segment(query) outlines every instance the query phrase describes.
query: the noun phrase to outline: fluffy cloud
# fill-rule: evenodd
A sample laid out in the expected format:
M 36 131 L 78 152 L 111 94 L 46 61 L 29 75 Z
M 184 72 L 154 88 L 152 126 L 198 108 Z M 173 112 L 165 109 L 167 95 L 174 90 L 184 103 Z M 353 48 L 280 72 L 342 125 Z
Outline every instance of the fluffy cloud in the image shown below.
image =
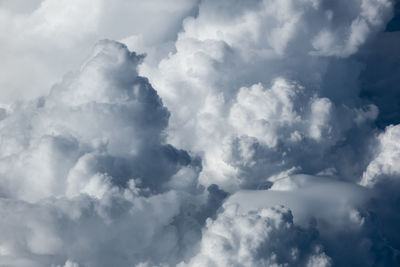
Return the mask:
M 318 235 L 315 229 L 302 229 L 293 224 L 292 214 L 288 209 L 282 206 L 267 208 L 243 214 L 238 212 L 238 207 L 235 205 L 226 205 L 215 221 L 208 220 L 206 227 L 203 231 L 203 237 L 200 246 L 200 252 L 186 264 L 180 264 L 179 266 L 290 266 L 298 265 L 305 266 L 331 266 L 331 260 L 323 251 L 323 249 L 315 240 Z
M 157 190 L 178 170 L 180 165 L 189 165 L 191 160 L 189 155 L 170 146 L 163 146 L 163 132 L 168 123 L 169 114 L 157 94 L 145 78 L 138 76 L 135 69 L 142 57 L 128 51 L 124 45 L 109 41 L 103 41 L 96 46 L 92 55 L 82 66 L 80 71 L 67 75 L 63 82 L 54 86 L 49 96 L 23 106 L 11 107 L 7 116 L 1 121 L 3 141 L 2 148 L 1 172 L 4 190 L 17 195 L 19 199 L 36 201 L 40 198 L 67 194 L 73 196 L 91 184 L 92 179 L 97 179 L 93 183 L 102 183 L 113 177 L 112 184 L 124 185 L 129 179 L 142 179 L 144 187 L 150 186 L 152 190 Z M 17 123 L 21 116 L 25 119 L 24 123 Z M 98 177 L 98 173 L 108 174 L 102 178 Z M 155 167 L 145 164 L 152 161 Z
M 193 218 L 193 229 L 176 229 L 179 219 L 173 219 L 184 209 L 183 201 L 197 203 L 198 214 L 202 213 L 207 217 L 211 211 L 197 186 L 197 176 L 201 168 L 201 163 L 186 152 L 165 143 L 163 132 L 168 123 L 169 113 L 147 79 L 138 75 L 136 69 L 143 57 L 127 49 L 125 45 L 112 41 L 101 41 L 96 46 L 92 54 L 83 64 L 79 71 L 68 74 L 61 83 L 55 85 L 48 96 L 26 104 L 10 106 L 0 124 L 2 137 L 0 162 L 2 217 L 7 219 L 1 222 L 1 262 L 6 265 L 21 266 L 39 266 L 64 263 L 68 259 L 87 266 L 106 266 L 113 265 L 124 266 L 150 258 L 154 261 L 174 262 L 181 251 L 179 241 L 184 231 L 200 231 L 202 219 Z M 195 201 L 187 192 L 192 192 L 200 199 Z M 186 179 L 186 184 L 181 184 L 182 179 Z
M 380 213 L 380 218 L 385 218 L 385 228 L 377 221 L 376 214 L 380 209 L 384 210 L 388 205 L 388 201 L 376 200 L 376 193 L 355 184 L 338 180 L 336 177 L 322 175 L 318 176 L 300 175 L 293 175 L 276 180 L 270 190 L 242 190 L 235 193 L 223 205 L 237 205 L 238 214 L 245 214 L 253 212 L 258 209 L 280 205 L 290 207 L 294 225 L 301 228 L 315 231 L 313 242 L 324 248 L 324 253 L 330 257 L 333 264 L 343 265 L 384 266 L 397 265 L 399 260 L 396 256 L 396 250 L 392 246 L 397 237 L 392 239 L 388 242 L 389 233 L 395 234 L 394 224 L 389 225 L 394 228 L 387 227 L 387 222 L 394 220 L 398 221 L 393 203 L 390 209 L 393 213 L 384 215 L 385 212 Z M 299 253 L 309 253 L 310 251 L 299 249 Z M 286 244 L 285 248 L 290 248 L 290 244 Z M 372 199 L 372 203 L 367 204 Z M 277 242 L 273 239 L 272 243 Z M 381 235 L 383 230 L 385 234 Z
M 3 76 L 0 80 L 0 211 L 0 265 L 13 266 L 274 266 L 393 266 L 399 264 L 400 237 L 397 230 L 400 219 L 398 207 L 399 171 L 397 165 L 399 135 L 397 59 L 398 32 L 382 32 L 391 16 L 393 3 L 388 0 L 327 1 L 323 0 L 181 1 L 115 1 L 111 4 L 101 0 L 69 1 L 39 0 L 28 3 L 0 1 L 0 33 Z M 94 41 L 105 37 L 122 41 L 101 40 L 88 52 Z M 76 62 L 89 54 L 78 68 Z M 75 69 L 56 82 L 65 71 Z
M 360 181 L 361 185 L 372 187 L 382 179 L 388 178 L 392 179 L 395 178 L 396 180 L 400 173 L 399 167 L 397 163 L 400 159 L 400 149 L 399 145 L 400 135 L 400 125 L 392 126 L 387 127 L 384 132 L 380 134 L 377 138 L 378 143 L 377 148 L 374 147 L 377 152 L 375 157 L 369 164 L 366 170 L 363 175 L 361 182 Z
M 40 266 L 64 263 L 68 257 L 86 266 L 107 266 L 114 264 L 125 266 L 151 256 L 155 259 L 159 255 L 164 261 L 175 252 L 176 236 L 172 227 L 168 227 L 172 219 L 179 211 L 179 197 L 173 192 L 146 198 L 138 195 L 138 189 L 132 184 L 127 188 L 119 192 L 116 188 L 110 190 L 99 200 L 83 196 L 79 198 L 50 200 L 35 204 L 29 204 L 24 202 L 9 200 L 2 200 L 2 217 L 7 219 L 1 222 L 2 243 L 1 264 L 15 266 Z M 164 242 L 171 245 L 159 247 Z M 152 255 L 146 254 L 145 251 L 153 251 Z
M 237 1 L 233 4 L 222 1 L 205 1 L 200 5 L 198 17 L 185 20 L 183 32 L 179 34 L 175 52 L 165 59 L 155 68 L 145 63 L 140 69 L 152 81 L 171 112 L 168 140 L 174 145 L 203 154 L 203 168 L 200 179 L 205 184 L 219 183 L 226 190 L 233 191 L 238 187 L 256 187 L 270 176 L 297 170 L 316 174 L 326 169 L 337 170 L 345 179 L 357 180 L 366 164 L 360 146 L 352 141 L 349 132 L 357 132 L 359 143 L 367 138 L 369 125 L 379 114 L 375 105 L 365 105 L 358 97 L 357 77 L 361 71 L 361 64 L 353 59 L 343 59 L 357 52 L 364 43 L 383 27 L 390 15 L 390 1 L 359 1 L 352 3 L 350 10 L 345 1 L 333 4 L 323 1 L 255 1 L 243 8 L 243 2 Z M 327 28 L 333 37 L 332 44 L 338 49 L 329 48 L 329 54 L 313 46 L 314 41 Z M 300 152 L 312 158 L 311 162 L 303 162 Z M 344 150 L 349 157 L 347 162 L 341 160 Z M 217 11 L 217 7 L 225 10 L 222 15 Z M 365 28 L 358 28 L 357 24 L 365 24 Z

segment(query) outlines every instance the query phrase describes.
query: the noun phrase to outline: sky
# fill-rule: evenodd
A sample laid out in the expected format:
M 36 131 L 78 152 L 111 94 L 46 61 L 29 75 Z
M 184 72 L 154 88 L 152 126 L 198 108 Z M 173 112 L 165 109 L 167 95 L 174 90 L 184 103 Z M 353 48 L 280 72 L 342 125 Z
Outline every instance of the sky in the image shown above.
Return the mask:
M 115 0 L 0 0 L 0 266 L 25 267 L 77 267 L 136 266 L 140 267 L 251 266 L 296 266 L 319 267 L 342 266 L 396 266 L 400 265 L 400 89 L 400 2 L 396 0 Z

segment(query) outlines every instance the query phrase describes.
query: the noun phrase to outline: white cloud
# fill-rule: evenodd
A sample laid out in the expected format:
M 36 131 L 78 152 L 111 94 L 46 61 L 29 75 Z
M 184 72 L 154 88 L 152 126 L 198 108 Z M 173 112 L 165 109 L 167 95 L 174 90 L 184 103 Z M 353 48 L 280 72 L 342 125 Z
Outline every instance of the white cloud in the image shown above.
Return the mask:
M 374 146 L 376 152 L 374 157 L 363 174 L 360 184 L 369 187 L 373 187 L 377 183 L 381 182 L 385 182 L 385 178 L 388 179 L 397 179 L 400 173 L 400 167 L 398 163 L 400 159 L 400 146 L 399 142 L 400 138 L 400 125 L 391 125 L 386 128 L 384 132 L 380 134 L 377 138 L 377 146 Z
M 238 209 L 237 205 L 224 205 L 224 211 L 219 214 L 216 220 L 208 220 L 204 230 L 199 253 L 186 264 L 183 263 L 178 266 L 292 266 L 296 265 L 313 266 L 331 266 L 331 260 L 315 242 L 312 230 L 301 229 L 293 223 L 291 211 L 283 206 L 262 209 L 245 213 L 240 213 Z M 300 248 L 298 244 L 302 244 Z
M 148 197 L 136 195 L 134 186 L 121 190 L 114 189 L 109 191 L 100 199 L 90 198 L 83 196 L 73 199 L 48 200 L 37 204 L 32 204 L 11 200 L 1 200 L 2 209 L 1 216 L 6 219 L 0 223 L 2 255 L 0 263 L 15 266 L 39 266 L 63 263 L 69 258 L 85 266 L 108 266 L 112 264 L 124 266 L 149 258 L 167 261 L 175 255 L 178 244 L 176 234 L 173 227 L 169 225 L 173 217 L 179 213 L 180 201 L 179 196 L 174 192 Z M 21 259 L 31 260 L 33 264 L 18 263 Z
M 293 216 L 293 226 L 303 228 L 302 234 L 309 230 L 309 238 L 314 237 L 312 244 L 319 244 L 323 246 L 323 250 L 316 248 L 316 255 L 312 255 L 312 250 L 307 250 L 306 255 L 309 255 L 309 264 L 327 264 L 327 256 L 331 258 L 331 263 L 341 265 L 372 265 L 376 264 L 389 265 L 396 264 L 396 259 L 392 257 L 394 252 L 382 235 L 382 231 L 395 234 L 394 228 L 390 230 L 382 227 L 381 222 L 377 222 L 375 212 L 382 212 L 379 218 L 384 218 L 385 226 L 390 225 L 390 219 L 398 218 L 388 216 L 386 208 L 388 203 L 383 200 L 369 202 L 376 196 L 375 192 L 355 184 L 339 180 L 335 177 L 329 176 L 292 175 L 275 181 L 270 190 L 241 190 L 230 196 L 223 206 L 237 205 L 236 217 L 245 214 L 251 214 L 260 209 L 282 205 L 289 207 Z M 277 237 L 272 239 L 268 244 L 273 244 L 285 239 Z M 291 248 L 291 244 L 286 244 L 278 251 L 286 251 Z M 304 254 L 304 247 L 300 247 L 298 252 Z M 390 203 L 394 205 L 388 210 L 395 212 L 394 203 Z M 281 234 L 285 236 L 286 229 L 282 229 Z M 227 229 L 235 228 L 226 226 Z M 378 204 L 378 208 L 372 206 Z M 251 226 L 245 229 L 253 229 Z M 311 244 L 304 240 L 305 244 Z M 394 227 L 395 223 L 389 227 Z M 288 266 L 296 265 L 292 263 Z
M 135 69 L 142 57 L 128 51 L 126 47 L 116 42 L 102 41 L 96 47 L 93 54 L 82 66 L 79 72 L 68 74 L 61 83 L 54 86 L 49 96 L 40 99 L 38 103 L 31 103 L 27 106 L 15 107 L 6 118 L 1 121 L 4 151 L 11 151 L 0 160 L 3 188 L 21 199 L 35 201 L 44 197 L 63 195 L 68 191 L 72 195 L 86 187 L 86 183 L 93 183 L 98 171 L 113 176 L 118 173 L 118 181 L 112 181 L 121 185 L 131 178 L 145 178 L 149 180 L 158 178 L 159 188 L 163 177 L 167 180 L 177 167 L 169 167 L 179 163 L 182 154 L 172 161 L 168 162 L 168 151 L 164 150 L 162 131 L 167 126 L 169 114 L 155 91 L 145 78 L 138 76 Z M 141 171 L 131 162 L 147 160 L 154 159 L 154 164 L 159 165 L 152 170 L 145 168 Z M 156 163 L 158 158 L 162 164 Z M 18 121 L 22 117 L 26 119 Z
M 388 0 L 358 0 L 354 1 L 296 0 L 112 1 L 95 0 L 73 1 L 40 0 L 29 2 L 0 0 L 0 71 L 4 74 L 0 79 L 0 207 L 0 265 L 15 266 L 205 266 L 347 266 L 389 266 L 398 264 L 395 250 L 399 248 L 397 195 L 398 125 L 388 127 L 381 134 L 376 128 L 382 117 L 398 124 L 397 117 L 388 111 L 396 109 L 397 45 L 387 43 L 398 40 L 380 32 L 391 15 L 392 3 Z M 120 40 L 126 44 L 105 40 L 98 42 L 88 54 L 93 42 L 104 38 Z M 77 63 L 89 54 L 79 68 Z M 74 69 L 61 80 L 61 74 Z
M 48 96 L 20 105 L 10 106 L 4 119 L 0 120 L 0 131 L 2 136 L 0 164 L 2 218 L 6 218 L 0 225 L 1 237 L 0 241 L 1 253 L 0 264 L 16 266 L 40 266 L 54 264 L 72 265 L 76 262 L 85 266 L 123 266 L 151 259 L 157 262 L 177 262 L 180 254 L 192 247 L 181 247 L 179 242 L 184 234 L 192 232 L 196 239 L 201 226 L 196 217 L 198 213 L 208 214 L 205 196 L 197 183 L 198 173 L 201 169 L 200 162 L 185 152 L 165 143 L 163 131 L 167 126 L 169 114 L 156 92 L 146 78 L 139 76 L 136 69 L 143 57 L 130 52 L 123 44 L 106 40 L 98 43 L 92 54 L 78 71 L 68 74 L 61 83 L 55 85 Z M 192 229 L 176 229 L 180 219 L 174 219 L 186 209 L 184 202 L 195 202 L 196 210 L 192 216 Z
M 231 196 L 227 203 L 235 203 L 239 204 L 239 208 L 243 213 L 257 208 L 261 208 L 265 206 L 284 205 L 288 207 L 292 210 L 294 217 L 294 222 L 305 227 L 309 222 L 310 218 L 314 217 L 326 227 L 321 229 L 323 235 L 325 231 L 332 232 L 343 227 L 351 227 L 350 215 L 354 210 L 363 205 L 370 195 L 370 192 L 359 186 L 352 184 L 338 181 L 333 177 L 298 175 L 291 175 L 275 181 L 270 190 L 256 190 L 258 191 L 247 190 L 239 191 Z M 337 196 L 338 194 L 342 195 L 338 200 Z
M 345 179 L 356 180 L 362 171 L 363 166 L 358 166 L 351 174 L 345 166 L 333 166 L 346 163 L 336 159 L 326 159 L 340 142 L 346 142 L 349 131 L 358 131 L 362 138 L 368 134 L 366 129 L 376 115 L 368 115 L 371 109 L 378 110 L 373 106 L 363 105 L 358 96 L 357 78 L 362 66 L 352 60 L 341 60 L 357 52 L 369 38 L 382 28 L 390 15 L 392 5 L 387 1 L 357 1 L 350 4 L 346 1 L 331 3 L 324 1 L 289 1 L 254 1 L 245 5 L 242 1 L 229 2 L 223 1 L 202 1 L 198 16 L 186 19 L 176 42 L 176 52 L 163 59 L 157 67 L 144 63 L 141 67 L 141 73 L 145 74 L 155 86 L 171 113 L 168 135 L 168 141 L 177 146 L 201 154 L 203 158 L 203 171 L 200 175 L 200 181 L 206 185 L 217 183 L 226 190 L 233 191 L 239 186 L 257 186 L 271 176 L 294 169 L 316 174 L 327 168 L 344 170 Z M 323 44 L 329 43 L 328 53 L 321 50 L 316 51 L 313 45 L 315 37 Z M 310 157 L 315 163 L 301 161 L 298 157 Z M 253 178 L 243 173 L 244 169 L 249 169 Z M 350 143 L 345 150 L 355 150 Z M 361 26 L 364 22 L 368 24 L 364 30 Z M 216 12 L 222 7 L 224 12 Z

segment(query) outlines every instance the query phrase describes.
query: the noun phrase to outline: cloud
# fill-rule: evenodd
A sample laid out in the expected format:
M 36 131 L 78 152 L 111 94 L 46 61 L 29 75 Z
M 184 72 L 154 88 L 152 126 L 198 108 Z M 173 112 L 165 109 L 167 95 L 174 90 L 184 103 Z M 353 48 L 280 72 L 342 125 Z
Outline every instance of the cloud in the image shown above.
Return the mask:
M 397 230 L 400 219 L 398 205 L 398 126 L 397 32 L 383 32 L 392 15 L 393 2 L 387 0 L 327 1 L 323 0 L 179 1 L 115 1 L 111 4 L 102 0 L 69 1 L 39 0 L 28 3 L 0 1 L 0 33 L 3 76 L 0 82 L 0 206 L 0 265 L 15 266 L 306 266 L 393 266 L 399 264 L 400 237 Z
M 138 190 L 132 183 L 128 188 L 119 190 L 115 188 L 109 190 L 99 199 L 82 195 L 78 198 L 68 199 L 49 199 L 40 203 L 32 204 L 15 200 L 1 200 L 2 216 L 6 219 L 0 224 L 2 236 L 1 245 L 2 251 L 1 264 L 16 266 L 39 266 L 64 263 L 68 258 L 87 266 L 107 266 L 114 264 L 121 266 L 126 266 L 148 257 L 166 260 L 174 253 L 177 245 L 176 235 L 173 228 L 168 226 L 175 215 L 179 213 L 179 198 L 177 194 L 172 192 L 149 197 L 143 197 L 138 194 Z M 146 253 L 152 251 L 151 255 Z
M 10 106 L 0 123 L 2 136 L 0 165 L 2 218 L 6 218 L 0 225 L 1 233 L 1 264 L 16 266 L 40 266 L 54 264 L 70 265 L 76 262 L 85 266 L 125 266 L 149 259 L 173 264 L 182 250 L 179 243 L 183 235 L 190 232 L 200 232 L 202 219 L 193 215 L 191 229 L 177 229 L 180 220 L 174 218 L 189 207 L 183 202 L 194 202 L 198 211 L 193 213 L 208 217 L 213 208 L 207 205 L 207 194 L 202 197 L 203 190 L 197 184 L 198 173 L 201 169 L 201 162 L 184 151 L 165 143 L 163 130 L 167 127 L 169 114 L 156 92 L 146 78 L 139 76 L 136 70 L 143 57 L 129 51 L 125 45 L 114 41 L 103 40 L 96 45 L 92 54 L 83 64 L 79 70 L 66 75 L 61 83 L 55 85 L 48 96 L 23 104 Z M 182 179 L 189 180 L 184 185 Z
M 387 127 L 384 132 L 380 134 L 377 138 L 378 144 L 375 150 L 376 155 L 374 159 L 370 162 L 365 172 L 364 173 L 360 184 L 364 186 L 372 187 L 382 179 L 388 178 L 391 179 L 396 179 L 399 174 L 400 174 L 400 170 L 396 163 L 399 159 L 399 149 L 398 141 L 400 137 L 400 130 L 399 125 L 393 126 L 393 125 Z
M 388 243 L 386 235 L 395 229 L 384 228 L 377 221 L 375 212 L 387 205 L 387 201 L 381 201 L 372 200 L 375 204 L 367 204 L 371 199 L 375 199 L 376 193 L 360 186 L 347 182 L 341 181 L 334 177 L 329 176 L 292 175 L 275 181 L 270 190 L 242 190 L 235 193 L 223 205 L 236 205 L 238 214 L 252 213 L 256 210 L 279 205 L 290 207 L 293 225 L 315 233 L 312 240 L 313 244 L 318 244 L 321 254 L 313 255 L 310 250 L 304 250 L 304 246 L 299 247 L 299 253 L 305 253 L 310 257 L 322 258 L 321 262 L 325 264 L 330 263 L 342 265 L 364 265 L 369 266 L 380 265 L 387 266 L 399 264 L 396 255 L 396 249 L 392 248 L 393 241 Z M 396 217 L 386 215 L 385 221 L 388 222 Z M 291 245 L 285 244 L 280 251 L 286 251 Z M 269 242 L 273 244 L 282 238 L 274 238 Z M 383 229 L 385 229 L 385 236 L 381 235 Z M 324 253 L 330 258 L 328 262 Z M 383 213 L 379 218 L 384 218 Z M 394 205 L 390 210 L 394 211 Z M 294 262 L 288 265 L 295 265 Z M 343 240 L 347 241 L 343 245 Z
M 222 211 L 216 220 L 209 219 L 204 230 L 199 253 L 186 264 L 183 263 L 177 266 L 290 266 L 294 265 L 311 266 L 331 266 L 331 259 L 323 252 L 323 248 L 318 243 L 314 242 L 318 235 L 315 229 L 302 229 L 294 224 L 290 210 L 282 206 L 262 209 L 246 213 L 239 213 L 237 205 L 225 205 L 223 213 Z
M 31 100 L 39 96 L 48 94 L 50 87 L 60 79 L 66 72 L 79 66 L 80 62 L 90 51 L 94 43 L 102 39 L 112 39 L 117 40 L 137 38 L 141 39 L 146 47 L 157 47 L 158 52 L 168 53 L 169 42 L 173 41 L 181 26 L 181 21 L 187 16 L 195 12 L 197 1 L 176 1 L 167 4 L 160 0 L 142 1 L 119 1 L 111 3 L 101 0 L 65 1 L 43 0 L 26 1 L 2 0 L 0 4 L 0 38 L 1 42 L 0 55 L 4 63 L 0 67 L 0 71 L 4 74 L 0 79 L 1 92 L 0 103 L 4 104 L 20 100 Z M 129 42 L 130 47 L 136 44 Z
M 349 214 L 362 205 L 368 199 L 370 192 L 359 186 L 353 184 L 337 181 L 334 177 L 301 175 L 293 175 L 276 180 L 269 190 L 246 190 L 237 192 L 230 197 L 227 203 L 239 203 L 241 211 L 248 211 L 257 208 L 261 208 L 265 205 L 284 205 L 291 208 L 294 218 L 295 223 L 305 226 L 309 223 L 310 218 L 314 218 L 329 225 L 329 231 L 332 232 L 336 227 L 339 229 L 345 226 L 350 227 L 351 223 Z M 340 193 L 341 199 L 335 197 Z
M 122 185 L 132 178 L 138 179 L 143 178 L 143 186 L 150 186 L 154 189 L 161 186 L 162 180 L 166 181 L 179 169 L 178 165 L 189 165 L 191 160 L 186 152 L 177 150 L 171 146 L 163 146 L 163 130 L 167 127 L 169 113 L 147 80 L 136 73 L 136 67 L 142 57 L 128 51 L 124 45 L 109 41 L 102 41 L 96 46 L 92 55 L 83 65 L 79 72 L 68 74 L 61 83 L 54 86 L 48 97 L 40 99 L 38 103 L 31 103 L 27 106 L 11 108 L 10 113 L 2 122 L 3 127 L 3 151 L 9 151 L 1 160 L 3 181 L 17 187 L 23 187 L 16 189 L 8 189 L 21 199 L 35 201 L 41 198 L 68 194 L 73 195 L 79 192 L 98 172 L 116 176 L 112 183 Z M 139 166 L 152 159 L 156 166 L 151 168 Z M 13 124 L 20 117 L 25 117 L 24 123 Z
M 358 1 L 351 4 L 340 1 L 334 4 L 323 1 L 253 1 L 244 8 L 241 0 L 229 5 L 224 1 L 205 1 L 200 4 L 198 17 L 187 18 L 176 42 L 176 52 L 163 59 L 157 67 L 144 63 L 141 70 L 155 86 L 171 112 L 168 141 L 177 146 L 203 154 L 203 171 L 199 177 L 203 184 L 220 184 L 225 190 L 233 191 L 240 187 L 256 187 L 270 176 L 294 170 L 315 174 L 329 168 L 337 171 L 347 180 L 358 180 L 369 160 L 364 158 L 363 142 L 368 142 L 371 124 L 378 116 L 377 106 L 362 101 L 358 95 L 360 90 L 357 80 L 363 65 L 350 56 L 365 48 L 366 42 L 384 27 L 384 23 L 390 18 L 391 4 L 386 1 Z M 327 53 L 313 46 L 314 39 L 327 29 L 332 37 L 332 45 L 338 49 L 329 48 Z M 217 7 L 224 8 L 224 13 L 217 12 Z M 304 161 L 305 156 L 313 159 Z

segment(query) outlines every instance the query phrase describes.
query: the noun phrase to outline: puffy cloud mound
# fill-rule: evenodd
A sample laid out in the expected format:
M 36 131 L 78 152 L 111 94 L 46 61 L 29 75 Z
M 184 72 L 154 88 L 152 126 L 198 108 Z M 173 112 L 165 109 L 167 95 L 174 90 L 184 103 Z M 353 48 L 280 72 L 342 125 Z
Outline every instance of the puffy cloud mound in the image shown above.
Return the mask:
M 62 82 L 54 86 L 49 95 L 32 102 L 8 106 L 0 123 L 1 143 L 0 176 L 2 216 L 5 220 L 1 222 L 1 264 L 16 266 L 39 266 L 63 263 L 67 260 L 76 261 L 85 266 L 125 266 L 149 259 L 173 263 L 181 251 L 179 243 L 184 230 L 195 234 L 200 230 L 202 218 L 193 217 L 192 229 L 177 228 L 180 219 L 174 219 L 184 208 L 183 201 L 197 203 L 197 213 L 207 216 L 211 209 L 206 204 L 207 199 L 191 200 L 190 192 L 197 193 L 197 175 L 201 168 L 200 161 L 164 142 L 164 131 L 168 123 L 169 113 L 155 91 L 146 78 L 139 76 L 136 70 L 143 57 L 128 50 L 124 44 L 105 40 L 96 45 L 92 54 L 82 65 L 80 70 L 66 75 Z M 73 264 L 67 261 L 66 266 Z
M 378 144 L 376 150 L 377 152 L 375 157 L 369 164 L 367 168 L 362 177 L 361 184 L 365 186 L 372 187 L 381 180 L 386 178 L 391 179 L 398 179 L 400 172 L 400 167 L 398 163 L 400 159 L 400 125 L 395 126 L 391 125 L 386 128 L 384 132 L 380 134 L 377 138 Z
M 173 217 L 179 213 L 181 201 L 176 193 L 170 192 L 149 197 L 141 196 L 140 190 L 131 182 L 128 188 L 122 189 L 113 188 L 105 191 L 101 199 L 93 198 L 83 194 L 79 197 L 71 199 L 60 198 L 56 199 L 49 199 L 33 204 L 15 200 L 1 199 L 1 215 L 4 219 L 0 224 L 2 238 L 0 243 L 1 251 L 0 264 L 6 266 L 49 266 L 53 264 L 62 264 L 69 259 L 85 266 L 127 266 L 149 258 L 165 261 L 172 260 L 177 249 L 177 235 L 171 223 Z
M 191 159 L 187 152 L 178 150 L 171 146 L 163 144 L 163 131 L 168 123 L 169 113 L 162 103 L 156 92 L 146 79 L 137 74 L 136 67 L 143 57 L 128 51 L 124 45 L 110 41 L 102 41 L 96 45 L 93 53 L 77 72 L 68 74 L 61 83 L 54 86 L 49 96 L 23 106 L 18 105 L 10 107 L 9 114 L 1 121 L 2 145 L 1 172 L 4 194 L 28 201 L 35 201 L 45 197 L 64 195 L 73 196 L 84 191 L 93 195 L 99 195 L 109 182 L 115 185 L 123 186 L 131 179 L 141 179 L 143 187 L 148 187 L 152 190 L 161 191 L 164 183 L 183 166 L 190 164 Z
M 397 1 L 383 0 L 261 0 L 121 1 L 90 0 L 74 1 L 37 0 L 22 4 L 20 0 L 0 0 L 0 55 L 2 59 L 0 85 L 0 218 L 0 265 L 11 266 L 268 266 L 395 266 L 400 264 L 399 204 L 399 138 L 398 43 L 400 39 L 395 25 L 398 14 L 391 20 Z M 105 38 L 94 46 L 91 53 L 87 53 L 91 44 Z M 67 69 L 76 69 L 57 81 Z M 89 54 L 78 68 L 77 61 L 85 55 Z
M 293 216 L 293 224 L 304 229 L 314 229 L 319 234 L 314 236 L 314 243 L 318 244 L 324 248 L 324 253 L 330 257 L 333 265 L 370 266 L 394 266 L 400 264 L 397 252 L 393 245 L 399 245 L 393 241 L 398 239 L 394 221 L 398 222 L 397 212 L 392 199 L 393 195 L 386 200 L 381 196 L 361 186 L 340 180 L 331 176 L 292 175 L 288 177 L 277 180 L 269 190 L 241 190 L 230 196 L 223 205 L 238 205 L 238 214 L 247 214 L 263 208 L 278 205 L 289 207 Z M 272 238 L 271 243 L 278 242 L 279 238 Z M 300 249 L 299 253 L 308 253 L 307 250 Z M 384 219 L 383 222 L 378 220 L 377 211 L 380 219 Z M 381 227 L 384 221 L 386 227 Z M 289 264 L 289 266 L 296 266 L 296 264 Z M 392 213 L 386 214 L 389 209 Z M 375 198 L 379 196 L 379 201 Z M 290 244 L 285 246 L 289 248 Z
M 366 187 L 371 188 L 375 195 L 369 202 L 368 206 L 376 215 L 380 225 L 380 230 L 383 236 L 387 239 L 387 243 L 397 249 L 400 247 L 400 235 L 397 230 L 397 226 L 400 220 L 399 198 L 400 190 L 400 172 L 398 164 L 400 157 L 399 151 L 400 131 L 400 125 L 389 125 L 384 131 L 380 133 L 371 145 L 371 149 L 372 159 L 363 174 L 360 184 Z
M 294 82 L 290 82 L 281 78 L 274 80 L 270 89 L 266 89 L 259 83 L 248 88 L 244 87 L 239 90 L 237 97 L 231 108 L 228 119 L 232 128 L 230 146 L 224 151 L 225 161 L 239 172 L 240 182 L 241 187 L 260 187 L 267 179 L 272 180 L 290 173 L 302 171 L 309 173 L 318 173 L 328 168 L 344 170 L 342 162 L 336 162 L 329 157 L 337 157 L 332 150 L 336 148 L 337 144 L 346 140 L 349 130 L 356 131 L 363 135 L 364 127 L 369 128 L 368 123 L 377 117 L 377 108 L 373 105 L 366 106 L 360 109 L 351 109 L 345 106 L 337 106 L 328 99 L 309 92 L 302 86 Z M 345 178 L 352 179 L 349 173 L 341 173 Z M 313 161 L 311 162 L 304 161 L 305 156 Z M 355 144 L 346 144 L 349 148 Z
M 391 13 L 391 3 L 387 1 L 335 1 L 253 1 L 249 2 L 237 1 L 202 1 L 198 16 L 184 21 L 184 30 L 180 33 L 176 42 L 176 52 L 172 53 L 155 67 L 145 63 L 141 69 L 157 88 L 171 113 L 168 139 L 172 144 L 203 155 L 203 171 L 199 177 L 203 184 L 217 183 L 226 190 L 233 191 L 238 187 L 253 188 L 259 186 L 271 176 L 280 176 L 286 173 L 301 172 L 316 174 L 327 169 L 334 170 L 347 180 L 357 180 L 368 163 L 364 156 L 371 123 L 378 115 L 378 108 L 374 105 L 361 100 L 358 95 L 360 90 L 357 79 L 362 69 L 361 63 L 350 56 L 364 49 L 367 41 L 383 28 Z M 304 161 L 305 156 L 311 160 Z
M 227 205 L 215 221 L 209 219 L 204 230 L 199 253 L 186 264 L 181 264 L 178 266 L 298 266 L 331 266 L 331 260 L 323 251 L 322 247 L 315 241 L 318 236 L 318 232 L 314 229 L 303 229 L 293 224 L 293 217 L 289 209 L 282 206 L 273 207 L 250 212 L 243 214 L 238 211 L 237 205 Z

